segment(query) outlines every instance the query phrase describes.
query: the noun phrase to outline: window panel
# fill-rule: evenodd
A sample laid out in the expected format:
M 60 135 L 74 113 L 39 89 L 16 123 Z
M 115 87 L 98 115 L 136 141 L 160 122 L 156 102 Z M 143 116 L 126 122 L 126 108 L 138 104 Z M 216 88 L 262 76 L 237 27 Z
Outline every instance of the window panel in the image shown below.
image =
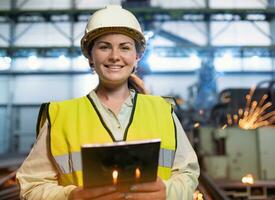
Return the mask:
M 265 8 L 267 4 L 267 0 L 221 0 L 210 0 L 210 7 L 213 8 L 255 8 L 259 9 L 261 8 Z
M 269 38 L 258 30 L 251 22 L 246 22 L 240 21 L 242 22 L 230 22 L 230 24 L 226 25 L 228 23 L 224 22 L 212 22 L 211 24 L 212 40 L 212 45 L 222 46 L 223 45 L 235 45 L 239 46 L 244 45 L 270 45 L 271 43 L 270 38 Z M 256 22 L 257 26 L 267 34 L 270 34 L 269 25 L 268 23 L 264 22 Z M 218 33 L 223 30 L 227 25 L 227 29 L 220 34 Z

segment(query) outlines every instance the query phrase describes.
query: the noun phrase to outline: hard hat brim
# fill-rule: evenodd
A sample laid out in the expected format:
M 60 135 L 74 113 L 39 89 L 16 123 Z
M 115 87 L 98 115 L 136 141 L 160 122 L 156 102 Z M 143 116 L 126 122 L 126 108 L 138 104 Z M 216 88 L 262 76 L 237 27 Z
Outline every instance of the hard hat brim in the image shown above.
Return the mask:
M 102 28 L 99 28 L 89 32 L 90 33 L 85 34 L 81 40 L 81 49 L 85 57 L 89 58 L 90 56 L 91 45 L 94 40 L 100 36 L 110 33 L 117 33 L 125 35 L 133 39 L 137 42 L 139 50 L 139 54 L 142 55 L 145 50 L 146 44 L 145 38 L 144 38 L 143 34 L 137 31 L 127 27 L 106 27 Z

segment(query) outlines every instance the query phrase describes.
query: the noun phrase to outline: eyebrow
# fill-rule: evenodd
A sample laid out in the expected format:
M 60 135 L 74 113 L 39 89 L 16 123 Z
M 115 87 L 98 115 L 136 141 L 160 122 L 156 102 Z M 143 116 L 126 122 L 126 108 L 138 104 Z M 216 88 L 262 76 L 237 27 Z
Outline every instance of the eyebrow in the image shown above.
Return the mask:
M 108 45 L 112 43 L 104 41 L 103 41 L 97 41 L 99 42 L 95 42 L 95 44 L 100 44 L 101 43 L 108 44 Z M 120 45 L 124 45 L 129 44 L 133 46 L 134 46 L 134 43 L 130 42 L 124 42 L 119 44 Z

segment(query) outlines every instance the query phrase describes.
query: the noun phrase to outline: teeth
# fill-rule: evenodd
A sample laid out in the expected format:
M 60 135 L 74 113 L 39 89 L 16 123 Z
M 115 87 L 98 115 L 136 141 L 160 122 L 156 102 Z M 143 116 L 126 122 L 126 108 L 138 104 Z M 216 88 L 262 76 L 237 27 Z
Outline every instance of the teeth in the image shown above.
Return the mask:
M 122 66 L 114 65 L 107 65 L 106 64 L 107 68 L 118 69 L 122 68 Z

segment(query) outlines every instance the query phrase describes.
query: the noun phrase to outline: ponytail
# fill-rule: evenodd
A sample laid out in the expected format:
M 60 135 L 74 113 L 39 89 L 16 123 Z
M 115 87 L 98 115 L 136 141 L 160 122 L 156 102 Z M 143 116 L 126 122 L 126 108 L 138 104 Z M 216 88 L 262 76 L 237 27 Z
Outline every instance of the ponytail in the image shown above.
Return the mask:
M 128 79 L 129 87 L 132 88 L 138 92 L 138 93 L 143 94 L 148 94 L 148 92 L 145 88 L 144 83 L 136 74 L 132 73 Z

